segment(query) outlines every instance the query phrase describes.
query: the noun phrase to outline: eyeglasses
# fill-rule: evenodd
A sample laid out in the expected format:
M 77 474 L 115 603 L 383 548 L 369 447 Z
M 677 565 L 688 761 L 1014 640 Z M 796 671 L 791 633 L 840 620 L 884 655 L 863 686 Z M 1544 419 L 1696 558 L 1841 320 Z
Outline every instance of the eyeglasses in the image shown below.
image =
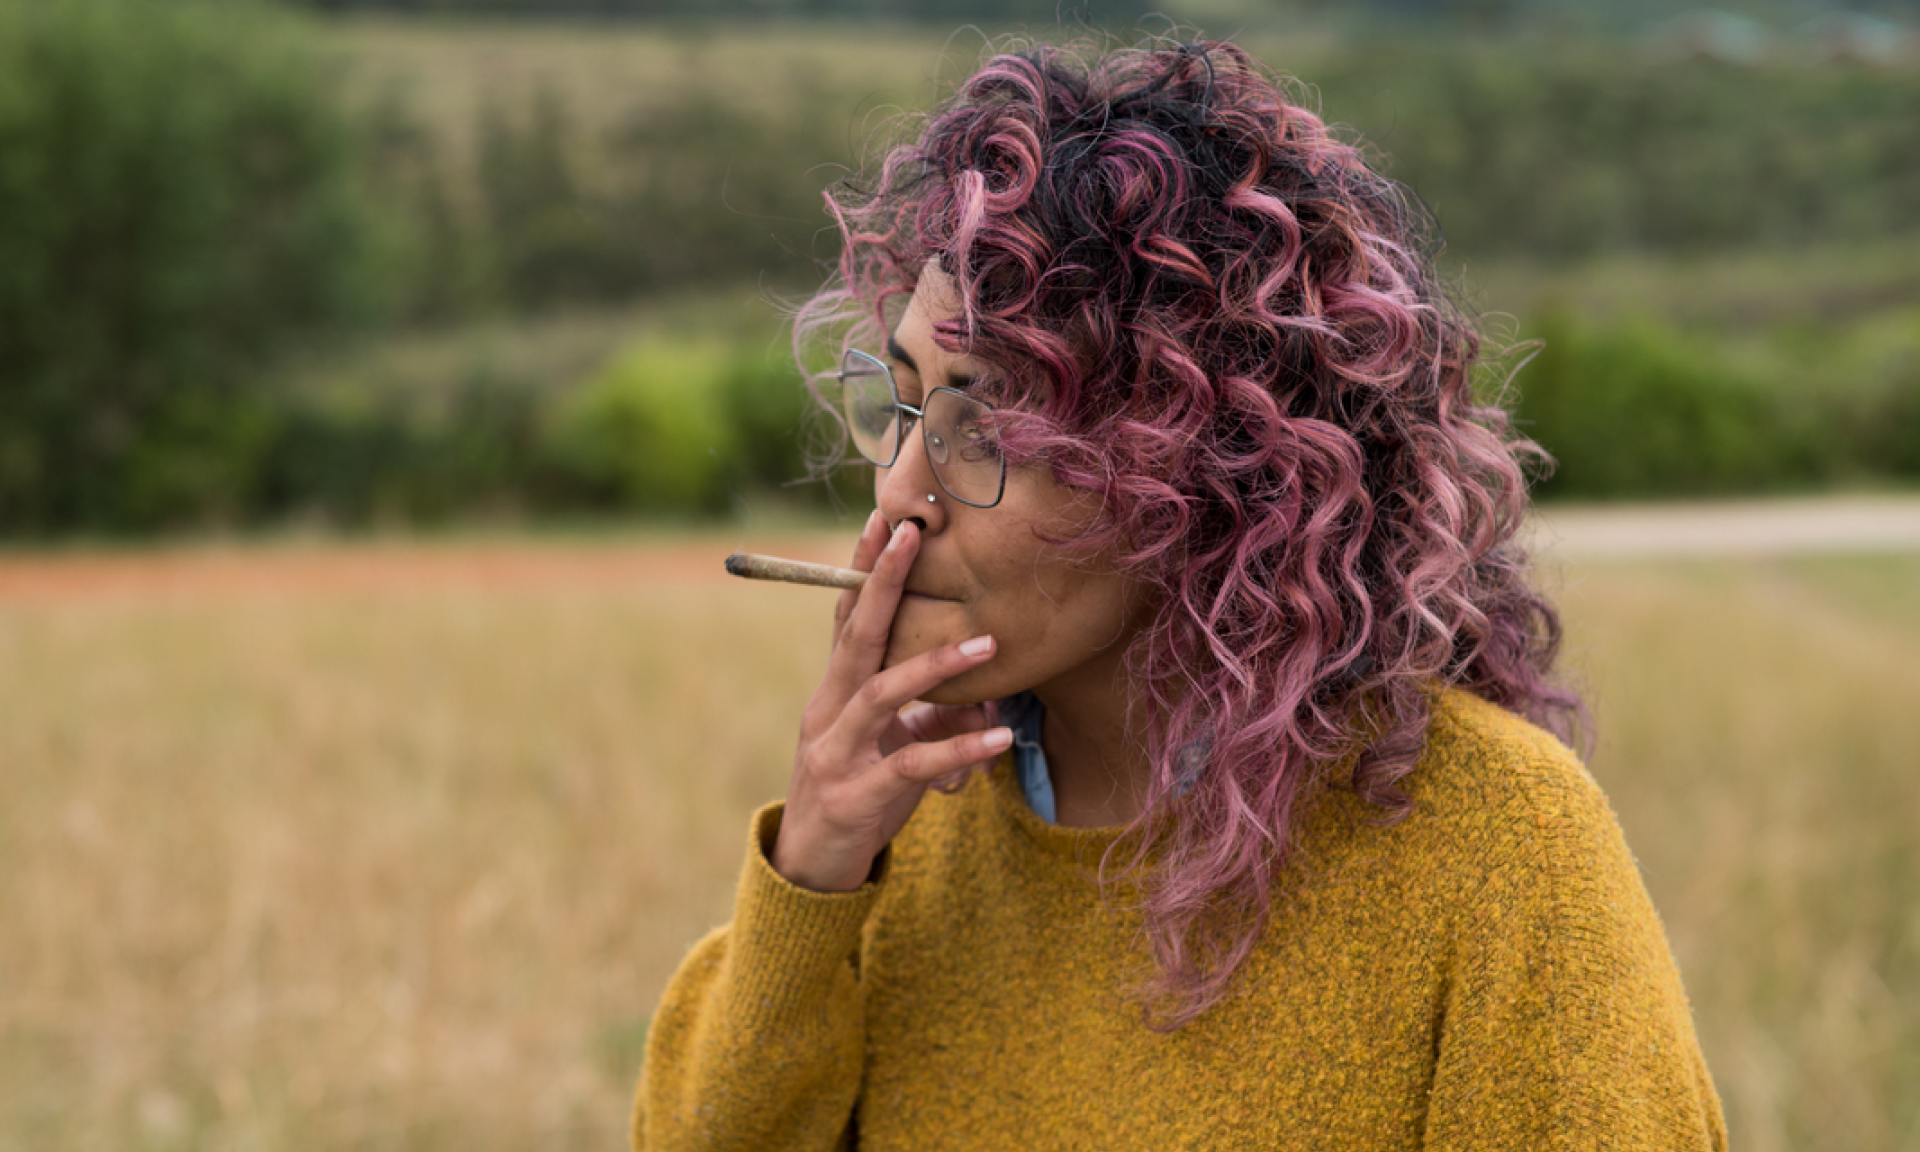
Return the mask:
M 839 405 L 854 444 L 864 458 L 880 467 L 891 467 L 897 459 L 906 427 L 902 421 L 919 420 L 926 451 L 935 479 L 952 498 L 975 508 L 990 508 L 999 502 L 1004 492 L 1005 462 L 990 416 L 993 407 L 950 387 L 934 387 L 918 409 L 901 403 L 890 369 L 880 360 L 864 352 L 850 350 L 845 353 L 837 377 L 840 383 Z

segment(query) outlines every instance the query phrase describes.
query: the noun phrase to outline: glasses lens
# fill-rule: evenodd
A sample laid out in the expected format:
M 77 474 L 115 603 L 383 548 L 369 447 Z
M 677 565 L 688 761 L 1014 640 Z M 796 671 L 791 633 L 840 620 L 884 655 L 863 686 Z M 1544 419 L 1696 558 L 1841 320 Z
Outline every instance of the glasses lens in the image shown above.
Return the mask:
M 936 477 L 952 496 L 971 505 L 986 507 L 999 502 L 1004 478 L 1004 461 L 988 406 L 949 388 L 934 389 L 926 403 L 924 434 L 928 456 Z
M 893 386 L 887 368 L 874 358 L 858 351 L 848 351 L 843 358 L 840 376 L 842 409 L 854 446 L 868 461 L 884 466 L 891 465 L 897 454 L 899 423 Z

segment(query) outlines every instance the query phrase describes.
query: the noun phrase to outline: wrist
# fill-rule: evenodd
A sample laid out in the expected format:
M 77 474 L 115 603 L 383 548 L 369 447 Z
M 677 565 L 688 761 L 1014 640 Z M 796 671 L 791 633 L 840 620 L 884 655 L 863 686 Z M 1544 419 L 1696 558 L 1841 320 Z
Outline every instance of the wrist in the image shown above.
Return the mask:
M 864 862 L 853 860 L 832 861 L 819 859 L 819 854 L 806 851 L 806 845 L 783 828 L 777 832 L 768 861 L 773 870 L 790 884 L 803 889 L 819 893 L 846 893 L 855 891 L 865 884 L 875 871 L 876 861 L 871 859 Z

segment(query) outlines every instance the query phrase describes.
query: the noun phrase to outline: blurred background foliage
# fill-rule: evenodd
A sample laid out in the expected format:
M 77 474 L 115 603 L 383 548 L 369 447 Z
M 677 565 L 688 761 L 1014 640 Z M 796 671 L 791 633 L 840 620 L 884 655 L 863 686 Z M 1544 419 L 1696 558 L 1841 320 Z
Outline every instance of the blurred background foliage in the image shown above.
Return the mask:
M 836 247 L 819 196 L 901 132 L 975 59 L 984 34 L 1021 24 L 1057 36 L 1056 5 L 1011 0 L 908 6 L 888 0 L 740 0 L 691 10 L 667 0 L 332 2 L 279 6 L 230 0 L 0 0 L 0 532 L 37 537 L 315 522 L 343 526 L 615 515 L 720 516 L 763 507 L 804 514 L 852 497 L 860 481 L 817 482 L 806 449 L 826 433 L 810 416 L 780 335 L 781 306 L 817 284 Z M 1464 303 L 1517 352 L 1487 373 L 1561 465 L 1540 487 L 1547 498 L 1648 497 L 1910 484 L 1920 479 L 1920 86 L 1910 4 L 1866 14 L 1784 3 L 1751 19 L 1722 12 L 1659 20 L 1654 9 L 1537 2 L 1320 5 L 1221 0 L 1175 17 L 1218 20 L 1353 132 L 1435 213 Z M 1144 9 L 1095 4 L 1064 13 L 1075 28 L 1131 28 Z

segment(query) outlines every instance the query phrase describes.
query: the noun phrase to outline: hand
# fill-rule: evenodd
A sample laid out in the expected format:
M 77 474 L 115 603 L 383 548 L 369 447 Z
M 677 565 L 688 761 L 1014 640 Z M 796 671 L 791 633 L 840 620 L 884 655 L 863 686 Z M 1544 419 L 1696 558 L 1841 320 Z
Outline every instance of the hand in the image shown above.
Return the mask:
M 1010 729 L 996 726 L 991 706 L 939 706 L 921 703 L 903 713 L 901 709 L 948 679 L 989 661 L 995 649 L 991 636 L 940 647 L 882 671 L 891 623 L 918 546 L 918 526 L 907 520 L 888 538 L 884 520 L 876 511 L 855 548 L 853 567 L 872 574 L 862 590 L 843 593 L 836 611 L 834 648 L 825 676 L 803 713 L 799 743 L 781 826 L 770 863 L 792 884 L 818 891 L 852 891 L 866 882 L 876 857 L 905 824 L 929 785 L 1003 752 L 1013 740 Z

